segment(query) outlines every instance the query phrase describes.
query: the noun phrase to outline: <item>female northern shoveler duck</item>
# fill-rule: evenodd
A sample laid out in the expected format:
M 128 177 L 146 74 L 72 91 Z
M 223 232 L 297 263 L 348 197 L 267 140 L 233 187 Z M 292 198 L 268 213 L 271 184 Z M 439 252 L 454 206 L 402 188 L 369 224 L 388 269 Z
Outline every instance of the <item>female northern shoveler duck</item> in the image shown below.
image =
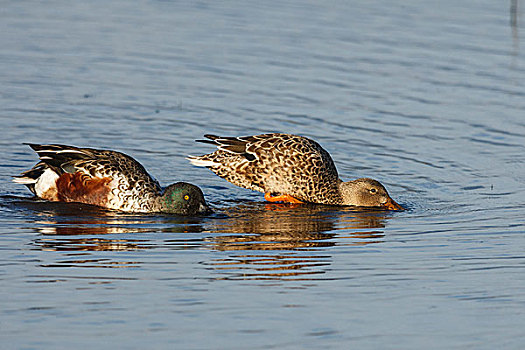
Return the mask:
M 201 156 L 191 156 L 187 158 L 192 164 L 209 168 L 217 175 L 238 186 L 265 193 L 265 199 L 272 202 L 278 201 L 294 203 L 306 202 L 333 205 L 344 205 L 366 207 L 381 207 L 391 210 L 402 210 L 403 208 L 392 199 L 382 184 L 375 180 L 367 178 L 362 178 L 346 182 L 340 180 L 332 158 L 317 142 L 305 137 L 280 133 L 273 133 L 260 135 L 241 137 L 221 137 L 213 135 L 204 135 L 209 140 L 196 140 L 215 145 L 219 148 L 215 152 Z
M 39 155 L 40 161 L 31 169 L 14 178 L 14 182 L 26 185 L 37 197 L 51 201 L 78 202 L 128 212 L 162 212 L 186 215 L 192 215 L 209 211 L 201 189 L 189 183 L 179 182 L 171 185 L 163 189 L 156 180 L 149 175 L 141 164 L 131 157 L 117 151 L 91 149 L 62 145 L 49 145 L 27 144 Z

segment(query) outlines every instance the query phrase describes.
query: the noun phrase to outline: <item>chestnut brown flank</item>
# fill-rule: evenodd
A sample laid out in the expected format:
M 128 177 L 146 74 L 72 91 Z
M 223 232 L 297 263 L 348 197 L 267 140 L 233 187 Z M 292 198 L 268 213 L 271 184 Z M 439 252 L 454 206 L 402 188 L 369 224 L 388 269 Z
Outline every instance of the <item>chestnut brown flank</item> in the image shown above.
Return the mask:
M 57 195 L 59 201 L 72 202 L 78 202 L 101 206 L 106 206 L 111 189 L 110 189 L 109 184 L 112 180 L 111 178 L 107 177 L 102 178 L 92 177 L 86 174 L 79 172 L 73 174 L 67 173 L 62 174 L 56 181 Z

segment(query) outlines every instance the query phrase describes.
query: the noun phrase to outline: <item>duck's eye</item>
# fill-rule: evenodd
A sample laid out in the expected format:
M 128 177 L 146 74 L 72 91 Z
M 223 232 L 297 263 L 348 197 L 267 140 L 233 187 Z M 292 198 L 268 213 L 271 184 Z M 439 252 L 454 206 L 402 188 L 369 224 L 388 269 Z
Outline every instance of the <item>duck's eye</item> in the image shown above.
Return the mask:
M 374 188 L 372 188 L 368 191 L 372 194 L 378 193 L 376 192 L 378 191 Z
M 189 195 L 185 195 L 184 198 L 184 200 L 189 200 L 190 196 L 189 198 Z

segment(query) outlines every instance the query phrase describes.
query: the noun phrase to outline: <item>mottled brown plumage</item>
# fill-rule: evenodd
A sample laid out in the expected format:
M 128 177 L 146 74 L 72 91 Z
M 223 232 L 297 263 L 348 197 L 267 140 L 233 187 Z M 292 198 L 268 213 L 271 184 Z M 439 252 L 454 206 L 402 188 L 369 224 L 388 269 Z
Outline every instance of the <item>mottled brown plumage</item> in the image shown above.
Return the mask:
M 375 180 L 365 178 L 347 182 L 341 181 L 334 163 L 329 153 L 316 142 L 308 138 L 296 135 L 277 133 L 260 135 L 241 137 L 222 137 L 214 135 L 204 135 L 209 140 L 197 140 L 201 142 L 214 144 L 219 149 L 212 153 L 201 156 L 192 156 L 188 158 L 194 165 L 207 167 L 219 176 L 236 185 L 245 188 L 265 193 L 265 198 L 272 200 L 270 195 L 278 195 L 277 199 L 291 202 L 295 199 L 302 202 L 306 202 L 335 205 L 382 206 L 391 209 L 402 209 L 399 205 L 392 200 L 383 186 Z

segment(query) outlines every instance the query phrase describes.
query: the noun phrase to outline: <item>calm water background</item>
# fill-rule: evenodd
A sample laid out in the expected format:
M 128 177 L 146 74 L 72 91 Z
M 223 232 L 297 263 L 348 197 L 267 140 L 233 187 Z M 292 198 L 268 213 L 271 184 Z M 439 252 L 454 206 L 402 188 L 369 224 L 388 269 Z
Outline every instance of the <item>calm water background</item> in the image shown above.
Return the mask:
M 100 1 L 78 2 L 3 1 L 0 10 L 0 190 L 0 340 L 4 349 L 85 348 L 274 349 L 311 348 L 402 349 L 520 349 L 525 342 L 525 78 L 523 1 L 513 15 L 510 1 L 421 1 L 315 2 L 248 1 L 242 2 Z M 260 194 L 236 188 L 204 169 L 191 167 L 183 157 L 212 151 L 210 147 L 192 142 L 203 134 L 246 135 L 270 131 L 285 131 L 315 138 L 333 155 L 343 180 L 369 175 L 385 183 L 392 196 L 410 210 L 403 212 L 352 211 L 344 208 L 292 207 L 266 204 Z M 217 213 L 208 217 L 182 218 L 158 215 L 127 215 L 80 206 L 35 202 L 25 187 L 11 183 L 11 177 L 36 163 L 36 156 L 22 142 L 54 142 L 119 150 L 135 157 L 163 184 L 184 180 L 200 185 Z

